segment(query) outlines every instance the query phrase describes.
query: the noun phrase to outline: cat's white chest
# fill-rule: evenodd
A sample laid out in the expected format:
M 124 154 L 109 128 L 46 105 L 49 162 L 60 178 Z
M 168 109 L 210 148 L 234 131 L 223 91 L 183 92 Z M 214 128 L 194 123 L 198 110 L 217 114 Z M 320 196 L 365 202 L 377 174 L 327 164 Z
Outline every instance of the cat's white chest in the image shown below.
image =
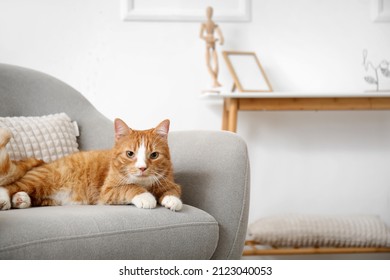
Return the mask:
M 154 181 L 152 177 L 136 177 L 138 178 L 133 178 L 132 183 L 132 184 L 136 184 L 141 186 L 147 189 L 150 189 L 155 181 Z

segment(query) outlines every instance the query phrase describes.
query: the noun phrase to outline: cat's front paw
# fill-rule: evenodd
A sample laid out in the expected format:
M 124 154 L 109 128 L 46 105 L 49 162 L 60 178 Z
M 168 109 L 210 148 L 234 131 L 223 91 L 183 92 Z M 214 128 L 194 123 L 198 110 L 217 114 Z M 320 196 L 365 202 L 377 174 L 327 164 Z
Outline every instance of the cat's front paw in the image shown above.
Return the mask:
M 151 193 L 147 192 L 140 194 L 135 196 L 132 200 L 131 203 L 135 205 L 138 208 L 144 208 L 151 209 L 156 207 L 157 203 L 155 198 Z
M 10 198 L 8 192 L 4 187 L 0 187 L 0 210 L 7 210 L 11 208 L 11 203 Z
M 22 209 L 27 208 L 31 206 L 31 200 L 29 196 L 26 192 L 18 192 L 14 194 L 12 198 L 12 207 L 15 208 Z
M 181 200 L 177 197 L 172 195 L 166 195 L 161 202 L 161 205 L 173 211 L 179 211 L 181 210 L 183 205 Z

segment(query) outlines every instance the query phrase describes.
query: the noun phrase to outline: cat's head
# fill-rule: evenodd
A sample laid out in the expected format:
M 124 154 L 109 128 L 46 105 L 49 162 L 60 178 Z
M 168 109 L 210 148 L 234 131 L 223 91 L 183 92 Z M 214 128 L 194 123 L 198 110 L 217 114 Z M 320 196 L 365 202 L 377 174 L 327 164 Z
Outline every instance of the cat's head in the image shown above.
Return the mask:
M 147 187 L 164 180 L 169 176 L 171 176 L 172 168 L 167 138 L 169 130 L 169 120 L 164 120 L 155 128 L 147 130 L 134 130 L 130 128 L 121 119 L 115 119 L 115 145 L 113 151 L 112 168 L 115 168 L 121 175 L 124 184 L 138 184 Z

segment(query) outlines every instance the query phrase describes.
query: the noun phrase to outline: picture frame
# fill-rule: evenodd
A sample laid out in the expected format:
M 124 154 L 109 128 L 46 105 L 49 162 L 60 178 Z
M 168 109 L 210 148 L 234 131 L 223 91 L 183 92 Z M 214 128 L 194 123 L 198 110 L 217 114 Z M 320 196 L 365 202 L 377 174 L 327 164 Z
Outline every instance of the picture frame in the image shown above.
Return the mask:
M 218 0 L 187 0 L 183 1 L 171 0 L 121 0 L 121 19 L 124 21 L 167 21 L 200 22 L 205 20 L 205 11 L 208 6 L 212 6 L 215 12 L 213 17 L 215 21 L 222 22 L 247 22 L 251 20 L 251 0 L 226 0 L 222 1 Z
M 234 88 L 237 88 L 241 92 L 271 92 L 273 91 L 272 87 L 262 66 L 255 52 L 227 51 L 223 51 L 222 54 L 225 61 L 228 69 L 233 79 L 234 83 Z
M 374 22 L 390 22 L 390 0 L 371 0 L 371 17 Z

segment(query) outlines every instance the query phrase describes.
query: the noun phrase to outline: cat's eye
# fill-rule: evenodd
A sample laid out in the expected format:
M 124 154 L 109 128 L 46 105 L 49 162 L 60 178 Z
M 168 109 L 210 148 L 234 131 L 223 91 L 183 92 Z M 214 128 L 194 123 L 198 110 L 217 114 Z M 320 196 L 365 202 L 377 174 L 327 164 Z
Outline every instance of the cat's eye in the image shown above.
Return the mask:
M 159 153 L 158 152 L 154 152 L 150 154 L 150 159 L 157 159 L 159 155 Z
M 132 151 L 127 151 L 126 153 L 127 157 L 132 158 L 134 157 L 135 153 Z

